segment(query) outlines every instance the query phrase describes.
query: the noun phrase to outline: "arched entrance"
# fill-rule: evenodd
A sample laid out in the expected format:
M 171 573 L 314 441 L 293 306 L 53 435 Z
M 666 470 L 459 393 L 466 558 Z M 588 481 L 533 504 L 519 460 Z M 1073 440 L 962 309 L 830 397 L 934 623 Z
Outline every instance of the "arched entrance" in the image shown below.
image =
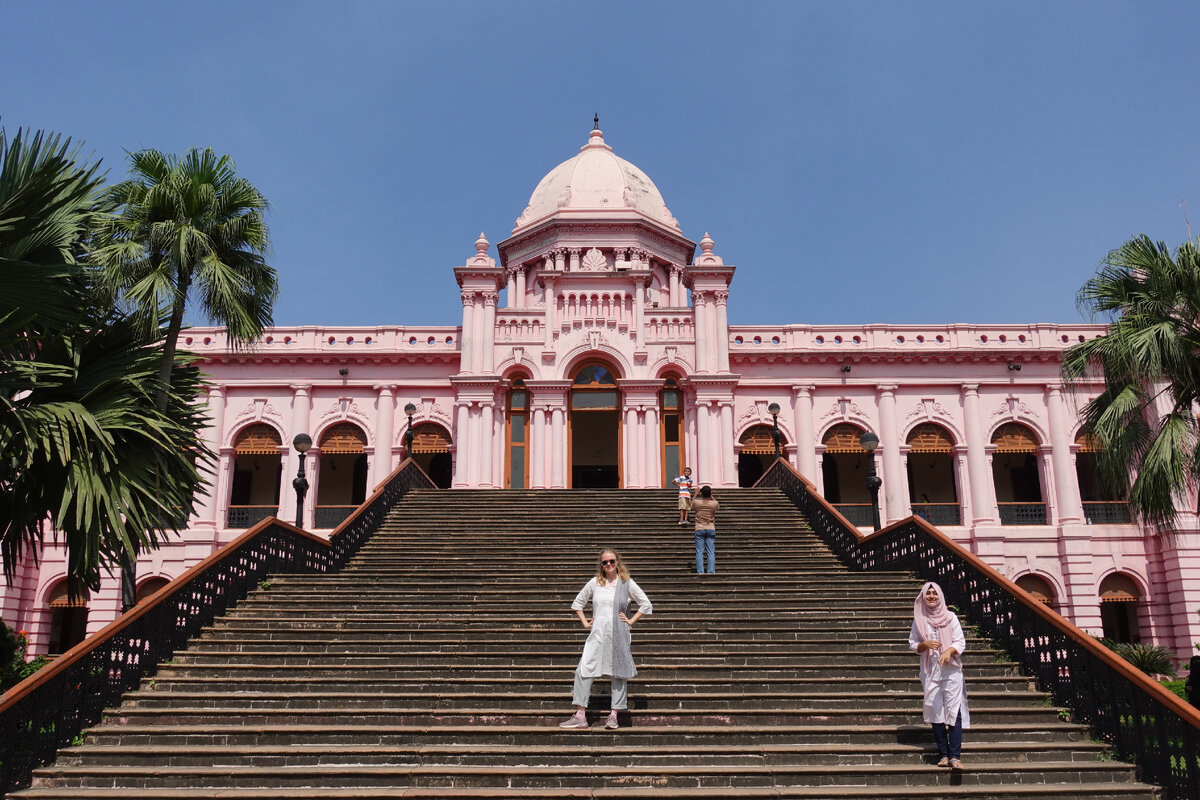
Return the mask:
M 1101 617 L 1104 637 L 1115 642 L 1136 643 L 1141 641 L 1138 619 L 1140 591 L 1136 582 L 1129 576 L 1118 572 L 1105 576 L 1100 585 Z
M 1015 581 L 1018 586 L 1032 595 L 1036 600 L 1050 608 L 1057 610 L 1057 602 L 1053 587 L 1047 579 L 1034 574 L 1027 574 L 1020 577 Z
M 507 457 L 505 463 L 506 487 L 516 489 L 527 488 L 529 464 L 527 456 L 529 433 L 529 394 L 523 378 L 515 378 L 508 393 L 506 428 L 507 434 Z
M 60 580 L 48 593 L 48 609 L 50 613 L 50 637 L 48 654 L 54 655 L 62 654 L 83 641 L 86 636 L 88 612 L 89 592 L 82 582 L 74 578 Z
M 949 432 L 941 426 L 933 423 L 924 423 L 915 427 L 907 438 L 908 447 L 907 468 L 910 499 L 913 514 L 922 517 L 934 525 L 961 525 L 961 512 L 957 492 L 954 467 L 953 442 Z
M 332 426 L 323 433 L 319 446 L 319 467 L 315 508 L 314 528 L 329 529 L 336 527 L 365 500 L 367 485 L 367 457 L 365 453 L 366 435 L 356 424 L 344 422 Z
M 999 427 L 992 436 L 994 451 L 992 467 L 997 502 L 1001 523 L 1008 525 L 1046 525 L 1046 508 L 1043 500 L 1037 452 L 1039 442 L 1031 429 L 1019 423 L 1008 423 Z
M 570 393 L 569 428 L 570 488 L 617 488 L 621 486 L 620 459 L 621 426 L 620 415 L 620 402 L 615 373 L 608 365 L 601 363 L 587 363 L 575 373 Z
M 425 472 L 438 488 L 449 489 L 452 481 L 453 463 L 450 450 L 452 439 L 448 431 L 439 424 L 431 422 L 425 422 L 414 425 L 411 451 L 409 455 Z
M 136 590 L 136 602 L 140 603 L 144 599 L 152 595 L 164 587 L 169 583 L 169 579 L 159 576 L 154 576 L 146 579 L 139 583 Z
M 830 428 L 824 436 L 822 442 L 825 448 L 822 458 L 823 491 L 825 498 L 841 512 L 851 524 L 858 526 L 871 526 L 873 521 L 870 493 L 866 485 L 870 455 L 863 450 L 860 441 L 863 429 L 851 423 L 840 423 Z
M 683 437 L 684 430 L 682 393 L 679 388 L 676 377 L 668 377 L 660 394 L 660 419 L 662 456 L 661 461 L 663 467 L 662 486 L 670 486 L 673 478 L 681 474 L 686 461 Z
M 248 528 L 278 512 L 283 461 L 281 453 L 282 440 L 279 433 L 270 425 L 259 423 L 244 428 L 234 439 L 235 457 L 226 525 L 230 528 Z
M 1114 524 L 1129 523 L 1131 519 L 1128 504 L 1119 492 L 1115 492 L 1104 485 L 1099 476 L 1097 460 L 1101 447 L 1093 437 L 1084 432 L 1080 432 L 1076 439 L 1076 472 L 1082 506 L 1086 521 L 1091 524 Z
M 739 439 L 740 449 L 738 460 L 738 478 L 740 487 L 751 487 L 775 460 L 776 449 L 773 436 L 774 430 L 772 426 L 764 425 L 756 425 L 747 429 Z M 786 442 L 780 432 L 780 454 Z

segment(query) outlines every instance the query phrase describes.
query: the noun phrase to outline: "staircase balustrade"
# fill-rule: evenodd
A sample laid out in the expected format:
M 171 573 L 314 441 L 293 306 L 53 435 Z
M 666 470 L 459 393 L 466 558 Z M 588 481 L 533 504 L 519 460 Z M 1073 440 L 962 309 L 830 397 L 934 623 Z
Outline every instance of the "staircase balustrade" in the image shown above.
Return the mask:
M 328 541 L 275 518 L 263 520 L 92 636 L 0 697 L 0 796 L 29 784 L 33 770 L 54 760 L 58 749 L 71 743 L 83 729 L 99 722 L 105 709 L 117 706 L 125 692 L 135 689 L 179 649 L 273 574 L 335 571 L 341 568 L 380 524 L 387 512 L 412 488 L 436 488 L 427 475 L 410 459 L 401 464 L 350 517 L 332 532 Z
M 816 488 L 783 459 L 778 459 L 755 485 L 781 488 L 808 519 L 812 528 L 850 568 L 859 570 L 886 569 L 910 570 L 923 580 L 939 582 L 949 603 L 984 635 L 1006 650 L 1054 701 L 1071 709 L 1071 720 L 1090 726 L 1094 736 L 1112 746 L 1119 758 L 1138 763 L 1142 780 L 1161 785 L 1170 799 L 1200 800 L 1200 713 L 995 570 L 920 517 L 910 517 L 865 536 L 817 492 Z

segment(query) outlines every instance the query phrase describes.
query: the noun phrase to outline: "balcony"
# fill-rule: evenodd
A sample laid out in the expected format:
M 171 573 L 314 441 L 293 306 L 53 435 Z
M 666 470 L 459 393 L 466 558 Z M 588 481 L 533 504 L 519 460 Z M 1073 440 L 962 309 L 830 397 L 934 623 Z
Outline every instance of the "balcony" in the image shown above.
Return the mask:
M 961 506 L 957 503 L 911 503 L 912 514 L 922 518 L 936 526 L 957 526 L 962 524 Z
M 872 505 L 868 503 L 864 504 L 833 504 L 835 509 L 840 513 L 853 525 L 857 527 L 873 527 Z
M 319 505 L 315 507 L 314 529 L 332 529 L 337 527 L 357 509 L 358 505 Z
M 264 506 L 256 506 L 230 505 L 227 511 L 227 528 L 249 528 L 263 520 L 278 514 L 278 505 Z
M 1047 525 L 1045 502 L 999 502 L 998 505 L 1001 524 L 1017 526 L 1024 525 Z
M 1133 521 L 1126 501 L 1083 501 L 1082 504 L 1085 518 L 1088 524 L 1125 524 Z

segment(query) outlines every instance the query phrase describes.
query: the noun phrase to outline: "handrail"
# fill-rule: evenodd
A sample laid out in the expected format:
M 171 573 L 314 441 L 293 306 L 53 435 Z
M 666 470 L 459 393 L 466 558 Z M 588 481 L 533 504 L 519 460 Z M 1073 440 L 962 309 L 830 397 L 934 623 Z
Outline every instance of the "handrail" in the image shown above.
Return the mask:
M 391 508 L 412 488 L 430 488 L 434 485 L 416 463 L 408 458 L 384 480 L 370 497 L 325 540 L 274 517 L 264 520 L 183 573 L 126 613 L 0 697 L 0 796 L 27 785 L 34 769 L 53 760 L 58 749 L 72 741 L 82 729 L 99 721 L 105 709 L 120 703 L 123 694 L 134 689 L 188 641 L 242 599 L 267 576 L 282 572 L 329 572 L 339 570 L 378 526 Z
M 865 536 L 852 526 L 785 459 L 776 460 L 754 486 L 781 488 L 840 559 L 854 570 L 891 569 L 910 570 L 922 579 L 939 582 L 947 598 L 982 634 L 1000 644 L 1058 703 L 1071 709 L 1073 720 L 1090 726 L 1093 736 L 1110 744 L 1119 757 L 1139 764 L 1142 779 L 1162 786 L 1170 799 L 1200 800 L 1200 712 L 1134 667 L 921 518 L 912 516 Z

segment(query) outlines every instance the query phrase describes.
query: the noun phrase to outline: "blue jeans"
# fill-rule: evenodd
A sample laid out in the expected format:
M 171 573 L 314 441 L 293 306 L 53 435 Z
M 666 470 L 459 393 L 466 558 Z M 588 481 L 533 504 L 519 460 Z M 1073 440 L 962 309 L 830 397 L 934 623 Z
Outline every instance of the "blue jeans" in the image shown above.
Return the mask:
M 962 729 L 962 717 L 960 711 L 953 726 L 936 723 L 932 723 L 933 734 L 941 757 L 956 759 L 961 758 Z
M 697 574 L 705 574 L 704 557 L 707 556 L 708 574 L 715 574 L 715 529 L 695 530 L 695 548 L 696 570 Z

